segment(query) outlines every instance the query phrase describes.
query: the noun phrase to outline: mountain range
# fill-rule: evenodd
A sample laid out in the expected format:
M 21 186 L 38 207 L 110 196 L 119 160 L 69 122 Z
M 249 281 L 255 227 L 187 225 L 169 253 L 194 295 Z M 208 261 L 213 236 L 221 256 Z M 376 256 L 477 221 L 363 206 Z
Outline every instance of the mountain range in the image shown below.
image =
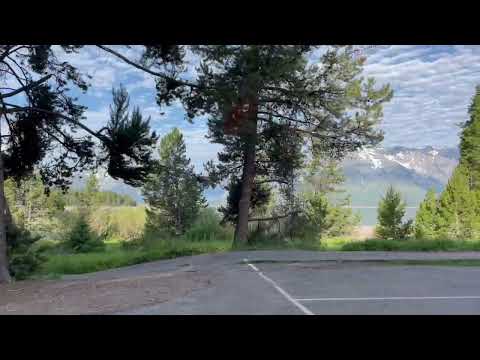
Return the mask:
M 415 214 L 417 207 L 423 199 L 428 189 L 433 188 L 437 193 L 443 190 L 459 160 L 459 150 L 454 148 L 436 149 L 432 147 L 418 148 L 394 147 L 389 149 L 379 148 L 365 148 L 345 158 L 342 164 L 343 171 L 346 179 L 344 187 L 347 193 L 351 195 L 352 205 L 362 216 L 362 224 L 367 225 L 373 225 L 376 221 L 376 206 L 390 184 L 401 192 L 407 206 L 407 217 L 412 218 Z

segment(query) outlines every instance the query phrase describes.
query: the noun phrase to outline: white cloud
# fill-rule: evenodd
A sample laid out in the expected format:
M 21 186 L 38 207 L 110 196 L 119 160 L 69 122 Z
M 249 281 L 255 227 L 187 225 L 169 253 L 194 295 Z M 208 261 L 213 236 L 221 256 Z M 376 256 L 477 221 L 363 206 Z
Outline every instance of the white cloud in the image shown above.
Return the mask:
M 365 74 L 376 78 L 379 83 L 390 83 L 394 91 L 394 97 L 390 103 L 385 106 L 383 128 L 386 134 L 385 139 L 385 145 L 423 146 L 432 145 L 439 147 L 448 146 L 457 146 L 459 139 L 459 129 L 457 124 L 466 121 L 468 117 L 467 110 L 477 84 L 480 84 L 480 46 L 391 46 L 387 48 L 378 49 L 367 60 L 365 68 Z

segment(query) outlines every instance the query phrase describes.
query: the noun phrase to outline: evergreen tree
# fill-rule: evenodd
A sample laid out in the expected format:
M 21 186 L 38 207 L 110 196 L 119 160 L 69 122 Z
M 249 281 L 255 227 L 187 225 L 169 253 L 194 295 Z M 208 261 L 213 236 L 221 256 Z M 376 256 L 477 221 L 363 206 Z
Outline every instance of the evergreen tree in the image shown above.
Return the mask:
M 327 232 L 332 225 L 329 220 L 328 215 L 330 211 L 331 206 L 326 195 L 321 192 L 311 192 L 305 194 L 305 202 L 304 215 L 307 221 L 307 227 L 311 228 L 315 233 L 321 237 L 325 232 Z
M 148 177 L 143 189 L 143 195 L 148 206 L 147 213 L 147 227 L 152 230 L 160 230 L 164 228 L 177 235 L 183 234 L 193 223 L 201 207 L 206 204 L 202 194 L 203 189 L 194 173 L 194 169 L 186 155 L 186 148 L 182 133 L 176 128 L 161 139 L 159 150 L 160 159 L 157 167 Z
M 470 187 L 476 190 L 480 190 L 480 86 L 476 86 L 476 92 L 472 100 L 469 110 L 470 119 L 464 124 L 461 136 L 460 150 L 461 152 L 461 158 L 460 162 L 468 168 L 471 177 L 470 182 L 471 180 Z
M 74 214 L 74 218 L 70 228 L 65 237 L 65 243 L 69 249 L 75 252 L 86 253 L 86 252 L 97 251 L 103 249 L 105 245 L 103 242 L 92 230 L 89 223 L 89 214 L 83 209 Z
M 83 197 L 81 198 L 83 203 L 82 205 L 86 207 L 91 207 L 99 204 L 101 199 L 100 198 L 100 187 L 98 179 L 95 172 L 92 172 L 88 177 L 85 185 L 85 189 L 83 193 Z
M 376 229 L 376 233 L 378 237 L 386 239 L 403 239 L 408 235 L 411 224 L 411 220 L 403 224 L 403 219 L 405 212 L 406 204 L 402 198 L 400 193 L 390 186 L 385 195 L 379 202 L 378 215 L 378 224 Z
M 338 161 L 334 159 L 315 157 L 307 167 L 307 172 L 304 178 L 305 181 L 303 185 L 306 189 L 303 194 L 306 211 L 307 225 L 316 223 L 322 226 L 315 225 L 312 227 L 317 229 L 316 233 L 320 235 L 338 236 L 348 234 L 360 220 L 359 216 L 355 215 L 350 207 L 351 200 L 349 196 L 344 196 L 340 195 L 345 191 L 340 187 L 345 180 Z M 323 218 L 319 224 L 319 217 Z
M 438 202 L 438 213 L 437 218 L 438 236 L 456 240 L 466 240 L 479 238 L 480 225 L 479 206 L 478 192 L 474 191 L 470 189 L 470 176 L 468 168 L 465 165 L 461 164 L 456 168 L 445 189 L 441 195 Z
M 437 223 L 436 219 L 437 213 L 437 203 L 436 194 L 434 189 L 429 189 L 424 200 L 420 205 L 418 210 L 416 214 L 415 223 L 415 237 L 419 239 L 432 239 L 436 237 L 437 229 L 436 225 Z
M 446 187 L 442 193 L 437 203 L 437 211 L 433 223 L 435 236 L 461 240 L 476 239 L 480 238 L 480 115 L 480 86 L 476 86 L 476 91 L 469 108 L 470 119 L 463 126 L 460 147 L 460 160 L 459 164 L 453 173 Z M 422 208 L 418 211 L 423 218 L 419 223 L 424 225 L 431 230 L 430 210 Z M 430 201 L 426 199 L 425 204 Z

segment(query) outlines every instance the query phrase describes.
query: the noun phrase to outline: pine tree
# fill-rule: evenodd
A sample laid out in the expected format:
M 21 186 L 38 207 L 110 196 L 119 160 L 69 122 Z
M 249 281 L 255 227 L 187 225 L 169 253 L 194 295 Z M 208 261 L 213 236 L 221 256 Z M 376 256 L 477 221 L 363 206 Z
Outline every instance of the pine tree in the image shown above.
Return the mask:
M 403 223 L 403 219 L 405 212 L 406 204 L 402 198 L 400 193 L 390 186 L 385 195 L 381 200 L 379 204 L 378 215 L 378 223 L 376 231 L 377 235 L 381 238 L 388 239 L 403 239 L 407 234 L 409 230 L 410 222 Z
M 75 213 L 75 217 L 72 225 L 70 229 L 65 236 L 65 243 L 69 249 L 75 252 L 89 252 L 103 249 L 105 244 L 103 243 L 102 239 L 95 235 L 90 226 L 89 221 L 89 214 L 82 209 L 77 213 Z
M 471 183 L 469 170 L 465 165 L 461 164 L 456 168 L 445 189 L 439 198 L 438 207 L 438 215 L 437 219 L 438 225 L 438 236 L 456 240 L 461 240 L 478 239 L 480 230 L 479 204 L 478 193 L 470 188 Z
M 159 150 L 160 159 L 157 167 L 148 177 L 143 189 L 143 195 L 148 206 L 147 215 L 147 227 L 151 230 L 159 231 L 163 228 L 177 235 L 183 234 L 193 223 L 201 207 L 206 204 L 202 194 L 202 187 L 194 173 L 194 169 L 186 155 L 186 148 L 182 133 L 176 128 L 161 139 Z
M 437 207 L 437 203 L 436 194 L 434 189 L 430 189 L 427 193 L 425 199 L 420 205 L 418 210 L 416 214 L 415 223 L 415 237 L 419 239 L 430 239 L 435 238 L 437 230 L 436 225 Z
M 476 239 L 480 238 L 480 122 L 480 86 L 476 86 L 476 92 L 469 108 L 470 119 L 463 126 L 460 147 L 460 160 L 459 164 L 453 173 L 446 187 L 439 198 L 437 208 L 437 215 L 434 222 L 437 230 L 437 236 L 442 237 L 461 240 Z
M 90 208 L 100 203 L 100 197 L 99 199 L 100 189 L 99 181 L 94 171 L 88 177 L 85 185 L 85 189 L 81 198 L 82 205 L 88 208 Z
M 351 203 L 350 196 L 341 195 L 346 191 L 340 187 L 345 180 L 344 175 L 341 170 L 339 161 L 327 158 L 315 157 L 307 167 L 303 185 L 306 189 L 303 195 L 307 211 L 306 212 L 308 222 L 315 223 L 319 221 L 317 217 L 324 217 L 320 227 L 314 226 L 320 235 L 339 236 L 347 234 L 359 223 L 360 219 L 358 215 L 354 214 L 350 207 Z
M 477 86 L 475 95 L 474 95 L 469 111 L 470 119 L 464 124 L 461 136 L 461 145 L 460 143 L 461 158 L 460 162 L 468 168 L 471 178 L 470 186 L 476 190 L 480 190 L 480 86 Z

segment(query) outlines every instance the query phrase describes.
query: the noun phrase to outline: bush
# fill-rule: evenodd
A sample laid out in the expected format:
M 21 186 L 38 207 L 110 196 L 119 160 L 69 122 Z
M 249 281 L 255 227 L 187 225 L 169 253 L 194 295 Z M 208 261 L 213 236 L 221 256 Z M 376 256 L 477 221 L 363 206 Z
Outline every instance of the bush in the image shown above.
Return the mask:
M 38 250 L 30 249 L 23 253 L 12 254 L 10 257 L 9 268 L 11 275 L 17 280 L 23 280 L 27 278 L 38 270 L 47 259 L 43 252 Z
M 231 240 L 233 237 L 233 230 L 230 224 L 220 225 L 221 220 L 219 215 L 215 209 L 211 208 L 206 208 L 201 210 L 197 218 L 191 227 L 184 235 L 184 239 L 191 241 L 200 241 L 223 240 Z
M 12 276 L 17 280 L 21 280 L 26 278 L 38 270 L 42 264 L 47 259 L 43 255 L 41 249 L 35 248 L 35 246 L 41 238 L 38 236 L 33 236 L 28 230 L 21 226 L 10 226 L 7 236 L 9 257 L 9 270 Z
M 70 229 L 66 235 L 65 244 L 68 250 L 75 252 L 85 253 L 86 252 L 100 251 L 104 249 L 104 244 L 102 240 L 95 234 L 91 231 L 88 221 L 87 214 L 83 212 L 79 212 L 76 217 Z
M 139 237 L 127 240 L 122 241 L 120 242 L 121 246 L 122 249 L 127 250 L 138 249 L 143 247 L 145 243 L 144 238 L 143 236 L 139 236 Z
M 45 252 L 51 253 L 57 251 L 57 250 L 59 243 L 56 241 L 49 239 L 41 239 L 31 245 L 31 247 L 34 251 Z

